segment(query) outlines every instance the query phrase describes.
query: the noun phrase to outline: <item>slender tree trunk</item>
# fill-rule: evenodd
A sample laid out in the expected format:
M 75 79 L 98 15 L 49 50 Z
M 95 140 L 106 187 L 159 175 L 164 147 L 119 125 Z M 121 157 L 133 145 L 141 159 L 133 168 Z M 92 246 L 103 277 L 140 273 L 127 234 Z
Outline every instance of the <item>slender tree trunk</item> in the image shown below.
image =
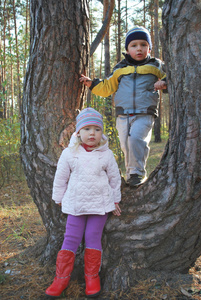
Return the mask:
M 102 71 L 103 57 L 103 52 L 104 46 L 102 41 L 101 44 L 101 52 L 100 63 L 100 67 L 99 78 L 102 78 Z
M 16 53 L 17 65 L 17 83 L 18 97 L 18 101 L 19 117 L 21 114 L 21 87 L 20 70 L 20 62 L 19 57 L 18 40 L 17 29 L 16 14 L 15 9 L 16 11 L 15 4 L 15 0 L 13 0 L 13 16 L 14 20 L 15 34 Z
M 6 23 L 7 19 L 6 0 L 4 2 L 3 21 L 4 19 L 3 36 L 4 43 L 3 52 L 3 63 L 2 74 L 3 92 L 3 118 L 7 119 L 7 96 L 6 89 L 7 91 L 6 76 Z
M 10 54 L 10 81 L 11 97 L 10 115 L 12 117 L 13 117 L 14 103 L 14 89 L 13 72 L 13 60 L 12 56 L 13 56 L 12 50 L 12 46 L 11 43 L 9 48 Z M 11 34 L 10 21 L 10 17 L 8 13 L 9 34 L 9 39 L 11 38 Z
M 104 42 L 105 56 L 105 77 L 107 77 L 110 73 L 110 27 L 108 27 L 108 29 L 104 38 Z M 104 9 L 103 14 L 105 20 L 106 13 L 109 5 L 109 0 L 104 0 Z
M 117 54 L 117 61 L 120 61 L 121 59 L 121 0 L 118 0 L 118 18 L 117 22 L 118 32 L 118 46 L 117 51 L 118 49 Z
M 110 25 L 104 39 L 105 45 L 105 77 L 107 77 L 109 76 L 111 72 L 110 67 Z M 105 115 L 107 120 L 106 125 L 105 131 L 108 132 L 110 131 L 109 128 L 113 128 L 114 127 L 112 115 L 112 96 L 108 96 L 110 97 L 105 98 Z M 109 5 L 109 1 L 108 0 L 104 0 L 104 18 Z M 109 136 L 109 138 L 109 143 L 111 140 Z
M 26 73 L 27 55 L 27 49 L 28 45 L 27 41 L 28 37 L 28 30 L 29 14 L 29 0 L 26 0 L 26 14 L 25 29 L 25 36 L 24 51 L 24 60 L 23 73 L 24 77 Z
M 3 119 L 3 101 L 2 92 L 0 95 L 0 119 Z M 2 76 L 3 74 L 2 61 L 0 63 L 0 91 L 2 91 Z M 1 33 L 0 36 L 0 53 L 2 50 L 2 46 Z
M 152 43 L 153 48 L 152 46 L 152 48 L 151 55 L 155 57 L 154 49 L 155 49 L 154 33 L 154 17 L 152 13 L 150 17 L 151 17 L 151 28 L 150 32 Z M 152 6 L 150 9 L 152 10 Z
M 158 22 L 158 0 L 154 0 L 154 56 L 157 58 L 159 58 L 159 36 L 158 31 L 159 33 Z M 158 116 L 155 120 L 154 126 L 154 130 L 155 142 L 161 142 L 161 92 L 160 94 L 159 107 L 158 112 L 159 110 L 159 114 Z
M 154 56 L 158 58 L 159 58 L 159 35 L 158 18 L 158 0 L 154 0 Z
M 126 8 L 125 6 L 126 14 L 126 32 L 128 32 L 128 9 L 127 0 L 126 1 Z
M 117 26 L 118 20 L 117 12 L 116 11 L 114 15 L 115 23 L 114 29 L 115 43 L 115 48 L 116 58 L 116 62 L 120 61 L 118 59 L 118 30 Z

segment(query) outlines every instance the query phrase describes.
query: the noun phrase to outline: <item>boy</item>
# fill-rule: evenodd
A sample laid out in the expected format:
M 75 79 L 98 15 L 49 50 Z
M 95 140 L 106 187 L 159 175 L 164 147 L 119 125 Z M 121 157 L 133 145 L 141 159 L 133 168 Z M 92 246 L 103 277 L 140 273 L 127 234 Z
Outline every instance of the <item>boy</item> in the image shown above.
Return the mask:
M 164 80 L 165 74 L 163 70 L 163 63 L 158 59 L 149 57 L 152 47 L 151 38 L 149 32 L 143 27 L 137 26 L 126 33 L 125 45 L 126 53 L 124 59 L 116 65 L 111 75 L 105 80 L 96 79 L 92 80 L 82 74 L 79 82 L 83 82 L 95 95 L 106 97 L 116 92 L 114 100 L 116 111 L 116 127 L 118 131 L 121 147 L 125 157 L 126 176 L 126 180 L 130 187 L 135 187 L 140 185 L 147 179 L 146 174 L 146 163 L 149 153 L 149 143 L 151 139 L 154 118 L 158 116 L 158 112 L 159 94 L 157 90 L 162 89 L 166 89 L 166 81 Z

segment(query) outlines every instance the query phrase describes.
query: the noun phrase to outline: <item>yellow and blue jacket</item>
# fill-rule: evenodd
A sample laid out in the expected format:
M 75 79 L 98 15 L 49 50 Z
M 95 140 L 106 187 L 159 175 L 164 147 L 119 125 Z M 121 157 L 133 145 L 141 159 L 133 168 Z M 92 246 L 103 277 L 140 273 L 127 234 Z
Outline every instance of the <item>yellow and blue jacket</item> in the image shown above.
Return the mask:
M 124 59 L 119 63 L 115 67 L 112 74 L 107 78 L 103 80 L 98 79 L 94 79 L 90 88 L 93 94 L 104 97 L 107 97 L 115 92 L 114 100 L 116 109 L 116 116 L 120 115 L 137 114 L 145 114 L 157 116 L 158 114 L 159 92 L 154 90 L 154 83 L 160 79 L 165 78 L 164 65 L 162 61 L 158 59 L 154 58 L 147 57 L 144 61 L 138 62 L 133 60 L 130 56 L 126 54 Z

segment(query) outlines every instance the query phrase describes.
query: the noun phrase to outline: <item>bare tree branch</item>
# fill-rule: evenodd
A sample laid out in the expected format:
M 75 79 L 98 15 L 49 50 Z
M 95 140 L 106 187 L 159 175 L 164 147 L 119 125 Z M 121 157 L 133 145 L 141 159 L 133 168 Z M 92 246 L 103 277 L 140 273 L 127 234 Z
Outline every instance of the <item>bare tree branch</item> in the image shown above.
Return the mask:
M 91 45 L 90 50 L 90 56 L 92 56 L 95 51 L 100 43 L 104 37 L 108 29 L 112 15 L 115 4 L 115 0 L 110 0 L 110 6 L 109 4 L 105 19 L 101 28 Z

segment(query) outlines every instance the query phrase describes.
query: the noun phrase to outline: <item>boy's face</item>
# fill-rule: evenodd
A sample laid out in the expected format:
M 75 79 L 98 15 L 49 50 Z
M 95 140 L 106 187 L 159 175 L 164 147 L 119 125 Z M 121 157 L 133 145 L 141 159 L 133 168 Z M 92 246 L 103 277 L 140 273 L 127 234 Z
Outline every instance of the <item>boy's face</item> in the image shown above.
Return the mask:
M 151 51 L 149 48 L 149 45 L 147 41 L 143 40 L 132 40 L 128 45 L 128 47 L 127 54 L 131 54 L 130 55 L 134 60 L 139 61 L 144 60 L 148 55 Z

